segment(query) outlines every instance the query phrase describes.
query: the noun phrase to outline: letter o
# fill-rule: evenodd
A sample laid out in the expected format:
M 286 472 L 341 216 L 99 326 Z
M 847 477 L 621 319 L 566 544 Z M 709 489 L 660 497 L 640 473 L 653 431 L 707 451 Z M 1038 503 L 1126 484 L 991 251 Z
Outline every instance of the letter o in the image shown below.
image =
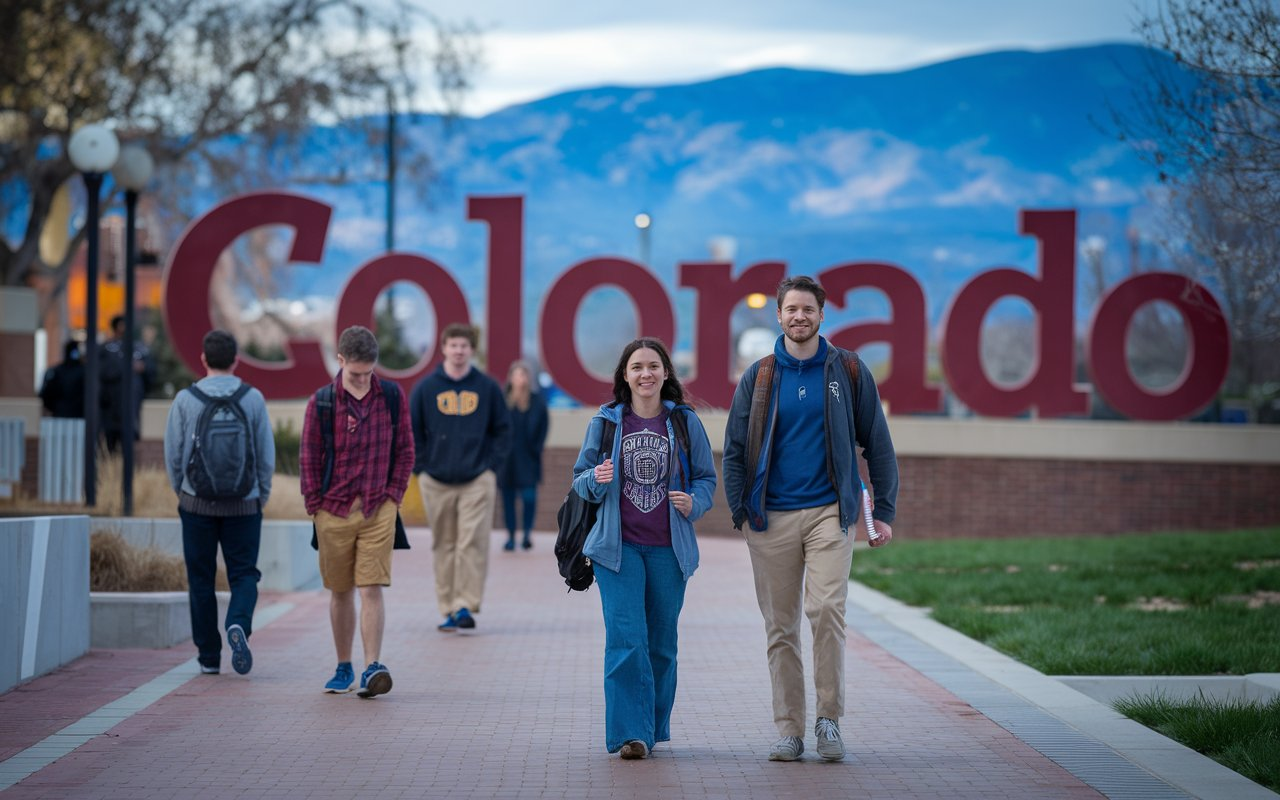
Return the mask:
M 1089 348 L 1091 372 L 1097 389 L 1112 407 L 1131 418 L 1158 420 L 1180 419 L 1197 412 L 1211 401 L 1224 381 L 1229 367 L 1230 337 L 1227 322 L 1219 304 L 1207 288 L 1185 275 L 1165 272 L 1152 272 L 1131 277 L 1117 285 L 1099 304 L 1090 327 Z M 1170 390 L 1150 390 L 1136 383 L 1130 371 L 1125 352 L 1127 331 L 1134 315 L 1142 306 L 1155 301 L 1169 302 L 1181 314 L 1188 333 L 1188 355 L 1182 373 Z
M 540 342 L 543 363 L 561 389 L 580 402 L 588 404 L 612 397 L 612 382 L 596 380 L 585 368 L 578 355 L 574 334 L 576 315 L 587 294 L 600 286 L 613 285 L 628 294 L 636 305 L 640 335 L 661 339 L 671 349 L 674 344 L 674 313 L 665 289 L 649 271 L 635 262 L 614 258 L 596 258 L 581 262 L 568 270 L 553 285 L 544 303 L 540 323 Z
M 443 267 L 422 256 L 405 253 L 390 253 L 376 258 L 359 267 L 350 277 L 340 293 L 336 317 L 337 334 L 353 325 L 362 325 L 374 330 L 375 306 L 378 295 L 395 281 L 403 281 L 415 284 L 427 294 L 435 311 L 436 321 L 435 346 L 421 357 L 417 364 L 404 370 L 390 370 L 379 366 L 378 374 L 395 381 L 408 393 L 416 382 L 434 368 L 441 357 L 439 349 L 440 335 L 448 324 L 458 322 L 469 324 L 469 315 L 465 299 L 457 284 Z

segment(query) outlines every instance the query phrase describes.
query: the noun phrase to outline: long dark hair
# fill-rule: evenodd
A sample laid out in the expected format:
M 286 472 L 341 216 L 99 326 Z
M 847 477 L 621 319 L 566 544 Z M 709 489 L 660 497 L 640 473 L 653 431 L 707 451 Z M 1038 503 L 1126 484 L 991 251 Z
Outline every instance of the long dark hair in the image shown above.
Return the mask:
M 615 369 L 613 391 L 615 404 L 631 405 L 631 388 L 626 380 L 626 369 L 631 355 L 638 350 L 647 348 L 656 352 L 659 356 L 667 376 L 662 386 L 660 396 L 662 400 L 669 400 L 679 404 L 686 404 L 684 388 L 677 377 L 667 350 L 661 341 L 654 338 L 642 337 L 633 341 L 625 347 Z

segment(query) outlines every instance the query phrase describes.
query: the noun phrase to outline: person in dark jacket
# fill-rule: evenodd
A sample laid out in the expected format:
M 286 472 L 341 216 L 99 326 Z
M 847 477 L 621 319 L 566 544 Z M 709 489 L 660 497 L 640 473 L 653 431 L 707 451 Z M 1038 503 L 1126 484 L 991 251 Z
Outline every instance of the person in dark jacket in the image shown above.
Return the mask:
M 84 418 L 84 410 L 85 370 L 81 357 L 80 343 L 74 340 L 68 340 L 64 346 L 64 358 L 62 362 L 46 372 L 39 395 L 45 408 L 53 417 L 64 418 Z
M 772 354 L 748 367 L 736 389 L 726 428 L 722 470 L 725 490 L 735 529 L 749 522 L 746 538 L 751 557 L 758 603 L 765 622 L 775 721 L 781 737 L 771 748 L 770 760 L 795 761 L 803 754 L 807 703 L 799 639 L 802 613 L 809 618 L 813 634 L 813 664 L 817 703 L 815 733 L 818 754 L 828 762 L 844 759 L 845 750 L 838 722 L 844 711 L 845 610 L 854 536 L 859 527 L 867 527 L 872 547 L 890 542 L 898 488 L 898 470 L 895 453 L 873 376 L 862 361 L 818 335 L 827 292 L 807 275 L 784 279 L 777 292 L 777 317 L 782 330 Z M 872 487 L 864 487 L 857 467 L 856 446 L 862 446 L 874 492 L 874 509 L 860 514 Z
M 414 467 L 433 538 L 434 569 L 438 606 L 444 618 L 438 629 L 444 633 L 473 628 L 482 603 L 496 494 L 496 471 L 504 464 L 510 445 L 510 424 L 501 386 L 471 363 L 479 335 L 472 326 L 456 323 L 446 326 L 440 339 L 444 362 L 414 388 L 409 402 L 416 454 Z
M 124 349 L 125 317 L 118 315 L 111 320 L 113 336 L 103 344 L 100 353 L 100 399 L 102 431 L 109 452 L 115 452 L 120 442 L 123 431 L 124 413 L 123 382 L 127 377 L 133 381 L 133 394 L 134 440 L 141 438 L 141 424 L 140 413 L 145 395 L 155 383 L 157 371 L 156 362 L 148 347 L 140 341 L 134 340 L 132 354 L 126 356 Z
M 536 512 L 537 489 L 542 477 L 542 456 L 549 425 L 547 405 L 541 394 L 534 390 L 532 367 L 526 362 L 519 359 L 510 365 L 505 390 L 506 402 L 510 416 L 511 434 L 511 447 L 507 458 L 497 475 L 497 483 L 502 493 L 504 518 L 509 538 L 503 549 L 513 552 L 516 546 L 517 517 L 516 506 L 518 498 L 522 505 L 521 526 L 523 532 L 522 549 L 532 549 L 531 531 Z

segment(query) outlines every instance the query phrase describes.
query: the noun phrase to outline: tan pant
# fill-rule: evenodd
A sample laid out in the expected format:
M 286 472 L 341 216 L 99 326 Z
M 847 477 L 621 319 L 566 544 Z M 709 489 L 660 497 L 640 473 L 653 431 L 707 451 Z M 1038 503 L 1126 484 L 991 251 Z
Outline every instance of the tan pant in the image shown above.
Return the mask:
M 312 517 L 316 530 L 320 571 L 325 588 L 339 592 L 349 591 L 356 586 L 391 585 L 390 571 L 397 507 L 391 500 L 385 500 L 372 517 L 365 517 L 358 497 L 346 518 L 339 517 L 321 509 Z
M 839 720 L 844 711 L 844 651 L 846 639 L 845 613 L 853 538 L 840 531 L 837 503 L 821 507 L 791 511 L 769 511 L 767 531 L 761 532 L 748 531 L 746 535 L 752 562 L 758 603 L 765 623 L 775 722 L 781 736 L 804 736 L 806 725 L 806 697 L 800 645 L 801 605 L 813 631 L 813 657 L 818 716 Z
M 464 607 L 475 613 L 480 611 L 487 572 L 487 565 L 496 489 L 496 476 L 490 469 L 467 484 L 442 484 L 423 472 L 418 477 L 420 491 L 433 536 L 434 570 L 438 605 L 441 615 L 448 615 Z

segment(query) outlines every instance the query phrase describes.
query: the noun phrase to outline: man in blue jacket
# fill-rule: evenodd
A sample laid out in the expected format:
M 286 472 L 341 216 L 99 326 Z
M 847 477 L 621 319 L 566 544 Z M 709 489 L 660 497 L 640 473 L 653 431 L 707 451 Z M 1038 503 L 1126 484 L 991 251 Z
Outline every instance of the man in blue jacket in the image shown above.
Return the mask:
M 437 629 L 443 632 L 473 629 L 482 604 L 496 491 L 496 471 L 505 461 L 510 444 L 509 421 L 504 395 L 497 382 L 473 366 L 472 360 L 478 337 L 474 327 L 457 323 L 446 326 L 442 334 L 443 363 L 414 388 L 409 404 L 416 451 L 414 468 L 432 533 L 437 602 L 444 619 Z
M 808 616 L 813 634 L 814 681 L 817 699 L 816 743 L 819 755 L 830 762 L 843 759 L 845 751 L 838 723 L 844 710 L 845 609 L 854 535 L 862 519 L 862 485 L 854 449 L 861 444 L 874 490 L 874 547 L 891 540 L 898 482 L 896 457 L 873 377 L 857 356 L 834 346 L 819 334 L 826 293 L 811 277 L 799 276 L 784 280 L 777 289 L 778 320 L 782 330 L 773 354 L 750 366 L 737 386 L 726 429 L 722 470 L 728 503 L 738 530 L 746 520 L 752 530 L 747 535 L 759 606 L 765 622 L 775 721 L 782 738 L 773 745 L 769 760 L 795 761 L 803 754 L 806 705 L 800 646 L 801 612 Z

